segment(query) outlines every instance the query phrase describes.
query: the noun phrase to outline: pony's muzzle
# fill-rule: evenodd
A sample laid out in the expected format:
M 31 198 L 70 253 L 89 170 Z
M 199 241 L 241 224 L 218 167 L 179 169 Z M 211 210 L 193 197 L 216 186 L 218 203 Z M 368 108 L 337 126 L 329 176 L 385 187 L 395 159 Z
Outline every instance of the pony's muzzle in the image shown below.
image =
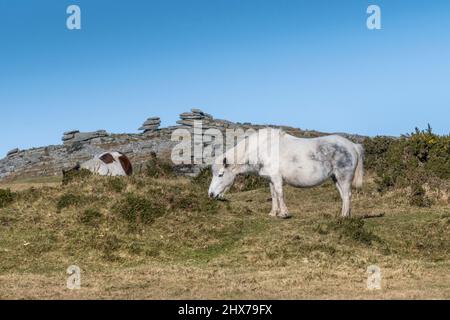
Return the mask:
M 219 200 L 223 199 L 223 194 L 216 194 L 212 192 L 210 192 L 209 195 L 210 198 L 215 200 Z

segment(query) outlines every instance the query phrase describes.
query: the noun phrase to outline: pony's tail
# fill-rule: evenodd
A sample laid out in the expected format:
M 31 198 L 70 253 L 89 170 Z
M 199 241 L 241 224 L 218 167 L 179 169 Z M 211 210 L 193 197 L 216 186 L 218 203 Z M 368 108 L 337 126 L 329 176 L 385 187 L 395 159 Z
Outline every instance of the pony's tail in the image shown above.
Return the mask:
M 357 162 L 357 166 L 355 172 L 352 184 L 353 186 L 354 187 L 358 189 L 362 188 L 363 183 L 364 167 L 363 163 L 364 161 L 364 152 L 365 154 L 364 147 L 360 144 L 355 144 L 355 148 L 358 156 Z

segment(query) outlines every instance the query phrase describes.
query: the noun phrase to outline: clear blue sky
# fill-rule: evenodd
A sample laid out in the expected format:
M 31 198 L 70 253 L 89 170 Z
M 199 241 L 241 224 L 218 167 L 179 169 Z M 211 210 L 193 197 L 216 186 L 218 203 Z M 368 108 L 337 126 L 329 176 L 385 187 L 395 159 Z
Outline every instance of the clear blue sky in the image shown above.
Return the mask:
M 397 135 L 431 123 L 437 133 L 450 133 L 450 0 L 419 1 L 309 0 L 157 0 L 86 0 L 82 1 L 48 0 L 0 0 L 0 80 L 1 136 L 0 157 L 14 147 L 26 148 L 60 143 L 62 132 L 70 129 L 89 130 L 105 129 L 110 132 L 134 132 L 148 116 L 161 116 L 164 126 L 174 124 L 180 113 L 194 107 L 202 108 L 216 117 L 245 122 L 282 124 L 331 132 L 342 131 L 373 135 L 382 134 Z M 369 4 L 378 4 L 382 10 L 382 31 L 369 31 L 366 27 L 366 9 Z M 82 31 L 66 30 L 66 7 L 71 4 L 80 5 L 82 12 Z

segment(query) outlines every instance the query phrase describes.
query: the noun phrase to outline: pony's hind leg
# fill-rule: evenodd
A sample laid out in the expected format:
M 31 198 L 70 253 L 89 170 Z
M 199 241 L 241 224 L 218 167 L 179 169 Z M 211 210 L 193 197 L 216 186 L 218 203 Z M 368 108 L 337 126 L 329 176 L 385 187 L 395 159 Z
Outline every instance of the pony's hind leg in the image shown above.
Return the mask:
M 344 217 L 350 217 L 351 215 L 351 199 L 352 195 L 351 184 L 351 180 L 346 177 L 336 177 L 335 182 L 336 186 L 339 191 L 342 201 L 342 207 L 341 216 Z
M 342 204 L 342 208 L 341 215 L 343 215 L 344 211 L 343 213 L 344 207 L 344 197 L 342 189 L 338 181 L 334 181 L 335 183 L 335 185 L 339 192 L 340 198 L 341 196 Z
M 272 208 L 270 213 L 268 214 L 271 216 L 275 217 L 278 215 L 279 211 L 279 207 L 278 202 L 277 195 L 275 191 L 275 188 L 272 182 L 270 182 L 270 188 L 272 200 Z
M 342 217 L 350 217 L 351 215 L 351 201 L 352 193 L 351 186 L 351 182 L 346 182 L 341 186 L 343 195 L 342 196 L 343 203 L 342 212 Z

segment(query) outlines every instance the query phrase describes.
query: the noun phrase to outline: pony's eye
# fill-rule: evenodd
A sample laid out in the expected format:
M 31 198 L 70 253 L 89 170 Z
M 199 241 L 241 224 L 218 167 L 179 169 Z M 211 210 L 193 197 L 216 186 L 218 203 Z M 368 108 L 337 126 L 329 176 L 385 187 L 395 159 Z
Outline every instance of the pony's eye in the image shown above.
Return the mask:
M 218 177 L 223 177 L 224 173 L 219 173 Z

